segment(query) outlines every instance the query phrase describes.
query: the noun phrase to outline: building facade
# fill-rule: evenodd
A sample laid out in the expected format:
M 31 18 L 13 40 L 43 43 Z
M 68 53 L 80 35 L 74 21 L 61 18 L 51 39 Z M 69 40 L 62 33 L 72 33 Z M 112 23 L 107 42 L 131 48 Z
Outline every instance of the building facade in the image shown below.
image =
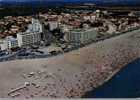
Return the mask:
M 75 29 L 77 30 L 73 30 L 67 33 L 66 32 L 65 39 L 66 41 L 71 42 L 81 43 L 85 43 L 94 39 L 97 37 L 97 31 L 94 29 L 80 30 L 82 29 Z
M 18 43 L 17 39 L 11 36 L 9 36 L 6 38 L 7 42 L 8 46 L 7 44 L 8 48 L 9 49 L 10 49 L 18 47 Z
M 37 32 L 27 33 L 29 32 L 26 32 L 22 33 L 18 33 L 17 35 L 18 45 L 19 47 L 24 46 L 33 45 L 31 44 L 39 43 L 41 40 L 41 33 Z
M 33 18 L 32 21 L 32 22 L 28 27 L 27 31 L 25 32 L 35 32 L 42 33 L 43 31 L 43 27 L 39 20 Z
M 32 19 L 32 23 L 28 26 L 28 28 L 26 32 L 18 33 L 17 35 L 18 45 L 19 47 L 23 46 L 27 46 L 38 43 L 41 41 L 41 33 L 43 33 L 43 27 L 41 23 L 38 21 L 40 20 Z
M 38 43 L 41 41 L 41 33 L 43 33 L 43 27 L 41 23 L 38 21 L 40 20 L 32 19 L 32 22 L 29 26 L 28 24 L 28 28 L 26 32 L 17 33 L 17 38 L 11 37 L 13 36 L 8 36 L 4 39 L 0 41 L 0 46 L 1 50 L 11 49 L 14 48 L 18 47 L 27 46 Z
M 5 38 L 0 45 L 2 51 L 3 50 L 10 49 L 18 47 L 18 43 L 17 39 L 11 36 L 9 36 Z

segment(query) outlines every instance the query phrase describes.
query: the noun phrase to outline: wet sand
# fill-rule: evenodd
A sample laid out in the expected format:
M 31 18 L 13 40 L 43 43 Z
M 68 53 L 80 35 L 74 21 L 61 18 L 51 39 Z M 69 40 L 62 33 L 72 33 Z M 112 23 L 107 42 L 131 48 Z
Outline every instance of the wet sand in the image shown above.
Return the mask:
M 130 62 L 140 57 L 140 30 L 139 30 L 132 32 L 103 41 L 98 42 L 68 53 L 61 55 L 49 58 L 43 59 L 21 60 L 12 61 L 8 62 L 1 62 L 0 65 L 0 97 L 3 98 L 7 97 L 18 98 L 42 98 L 51 97 L 56 98 L 54 97 L 63 98 L 72 98 L 70 97 L 78 98 L 85 94 L 85 92 L 90 91 L 90 90 L 95 88 L 102 84 L 109 79 L 124 66 Z

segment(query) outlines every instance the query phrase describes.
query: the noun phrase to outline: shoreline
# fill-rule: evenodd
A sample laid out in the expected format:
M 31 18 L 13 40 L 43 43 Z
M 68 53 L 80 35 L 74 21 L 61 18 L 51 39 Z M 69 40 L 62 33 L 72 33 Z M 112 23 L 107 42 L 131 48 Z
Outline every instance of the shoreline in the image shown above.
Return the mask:
M 95 97 L 95 98 L 101 98 L 102 96 L 98 96 L 96 97 L 96 95 L 95 94 L 100 95 L 101 92 L 101 95 L 105 96 L 103 98 L 105 97 L 105 98 L 114 98 L 114 96 L 116 96 L 117 95 L 118 96 L 117 93 L 119 94 L 120 92 L 119 92 L 121 89 L 120 87 L 123 87 L 123 86 L 125 87 L 125 89 L 127 88 L 124 85 L 123 82 L 125 81 L 123 80 L 123 82 L 121 82 L 122 80 L 120 80 L 119 81 L 117 80 L 117 76 L 119 76 L 119 79 L 122 79 L 122 77 L 123 77 L 124 80 L 126 76 L 126 80 L 127 82 L 124 83 L 127 84 L 127 82 L 130 82 L 131 79 L 127 77 L 128 72 L 129 73 L 128 69 L 130 69 L 130 65 L 131 65 L 131 67 L 133 67 L 132 65 L 133 63 L 140 61 L 140 58 L 135 59 L 135 60 L 129 63 L 128 64 L 120 69 L 120 70 L 118 70 L 112 73 L 112 75 L 110 75 L 110 77 L 109 76 L 107 80 L 106 79 L 104 83 L 93 90 L 86 92 L 85 95 L 82 96 L 82 98 L 92 98 Z M 120 85 L 121 85 L 121 83 L 123 84 L 123 86 L 120 86 L 118 90 L 114 90 L 117 91 L 117 93 L 115 92 L 113 93 L 115 95 L 113 96 L 109 94 L 109 93 L 111 93 L 111 90 L 109 89 L 109 92 L 108 92 L 108 88 L 110 88 L 110 85 L 111 87 L 116 89 L 115 87 L 112 87 L 116 85 L 118 86 L 116 82 L 115 85 L 114 85 L 114 82 L 112 83 L 112 80 L 115 80 L 115 81 L 119 82 Z M 129 96 L 129 98 L 137 98 L 140 97 L 137 95 L 137 97 L 134 96 L 132 95 L 135 95 L 135 93 L 136 91 L 133 91 L 133 92 L 132 91 L 129 91 L 128 93 L 131 93 L 131 96 Z M 121 92 L 122 94 L 120 94 L 121 96 L 117 97 L 117 98 L 127 98 L 127 96 L 125 95 L 125 93 L 123 94 L 123 92 Z M 132 77 L 134 78 L 133 75 L 136 75 L 133 73 L 133 71 L 130 71 L 131 73 L 133 73 Z M 106 95 L 103 95 L 104 94 L 104 88 L 106 92 L 108 92 L 108 93 L 105 93 Z M 127 69 L 127 74 L 124 74 L 124 70 L 126 72 Z M 127 90 L 122 89 L 122 90 L 127 92 Z M 131 89 L 134 89 L 133 87 L 130 87 Z M 125 77 L 124 76 L 122 76 L 122 74 L 125 75 Z M 129 86 L 132 86 L 129 84 Z M 134 66 L 135 68 L 136 66 Z M 133 70 L 135 70 L 134 68 Z M 138 66 L 137 66 L 138 69 Z M 121 75 L 120 75 L 121 72 Z M 134 82 L 133 83 L 134 84 Z M 107 88 L 107 87 L 109 87 Z M 133 93 L 133 92 L 135 92 Z M 125 96 L 123 97 L 123 96 Z M 131 68 L 132 69 L 132 68 Z M 131 75 L 130 75 L 131 76 Z M 133 80 L 133 79 L 132 79 Z M 135 80 L 135 79 L 134 79 Z M 112 84 L 113 84 L 113 85 Z M 108 86 L 107 85 L 108 85 Z M 107 87 L 106 87 L 107 86 Z M 128 86 L 127 86 L 128 87 Z M 136 88 L 136 87 L 135 87 Z M 128 90 L 129 90 L 129 89 Z M 113 91 L 112 91 L 113 92 Z M 88 97 L 89 96 L 89 97 Z
M 12 88 L 16 88 L 24 84 L 25 82 L 34 83 L 34 84 L 35 85 L 31 84 L 24 89 L 14 92 L 14 94 L 12 95 L 19 94 L 18 96 L 12 97 L 15 98 L 20 98 L 18 97 L 27 98 L 34 98 L 39 97 L 43 98 L 50 97 L 56 98 L 54 97 L 63 98 L 72 98 L 70 97 L 78 98 L 82 96 L 87 92 L 100 86 L 107 81 L 129 63 L 134 60 L 140 57 L 140 34 L 139 36 L 140 31 L 136 31 L 135 33 L 131 32 L 127 34 L 123 34 L 119 36 L 111 38 L 106 40 L 91 44 L 85 47 L 70 52 L 63 55 L 59 55 L 54 57 L 41 59 L 21 60 L 12 61 L 8 62 L 1 62 L 0 65 L 0 80 L 1 78 L 0 85 L 0 97 L 4 98 L 7 97 L 11 98 L 12 96 L 7 95 L 7 94 Z M 34 72 L 34 74 L 29 77 L 28 76 L 30 72 Z M 23 79 L 22 75 L 24 74 L 26 75 Z M 36 87 L 36 85 L 38 86 L 40 87 Z
M 98 87 L 103 87 L 101 86 L 105 84 L 109 81 L 117 74 L 122 70 L 126 68 L 127 66 L 129 64 L 136 60 L 139 59 L 140 59 L 140 58 L 137 58 L 131 62 L 128 63 L 128 64 L 124 65 L 125 66 L 121 68 L 116 70 L 106 79 L 104 79 L 106 80 L 94 89 L 90 91 L 87 91 L 82 97 L 82 99 L 83 97 L 84 99 L 87 93 L 96 91 L 96 89 L 100 88 Z M 86 97 L 86 99 L 87 98 L 89 97 Z

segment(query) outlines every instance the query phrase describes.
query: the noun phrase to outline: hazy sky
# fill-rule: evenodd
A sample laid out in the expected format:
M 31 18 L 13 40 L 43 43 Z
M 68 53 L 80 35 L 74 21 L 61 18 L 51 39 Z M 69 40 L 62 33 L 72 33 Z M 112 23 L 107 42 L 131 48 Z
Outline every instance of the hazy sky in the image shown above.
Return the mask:
M 59 1 L 63 2 L 61 1 L 68 2 L 74 2 L 72 3 L 82 1 L 88 1 L 86 2 L 91 1 L 96 4 L 118 4 L 116 5 L 123 4 L 136 5 L 140 5 L 140 0 L 0 0 L 2 2 L 10 2 L 8 3 L 13 2 L 13 3 L 15 2 L 19 3 L 17 2 L 26 2 L 39 1 L 45 2 L 50 1 L 48 2 L 53 1 L 53 2 L 56 1 L 58 2 Z
M 122 2 L 129 1 L 140 1 L 140 0 L 0 0 L 1 1 L 100 1 L 105 2 L 103 1 L 108 2 L 115 1 L 113 2 L 117 1 L 115 2 L 124 1 Z

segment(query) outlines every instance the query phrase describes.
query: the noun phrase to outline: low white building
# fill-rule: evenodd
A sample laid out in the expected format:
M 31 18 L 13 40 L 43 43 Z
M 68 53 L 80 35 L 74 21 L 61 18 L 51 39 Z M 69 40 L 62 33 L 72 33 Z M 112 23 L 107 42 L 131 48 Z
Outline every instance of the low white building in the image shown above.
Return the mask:
M 8 49 L 7 43 L 6 39 L 2 39 L 0 42 L 0 46 L 1 50 L 5 50 Z
M 58 28 L 58 26 L 59 26 L 57 21 L 50 21 L 48 22 L 49 26 L 49 27 L 51 31 Z
M 27 33 L 29 32 L 26 32 L 22 33 L 18 33 L 17 35 L 18 45 L 19 47 L 24 46 L 31 45 L 37 43 L 39 43 L 41 40 L 41 33 L 37 32 Z
M 3 50 L 10 49 L 18 47 L 18 43 L 17 39 L 11 36 L 6 37 L 3 41 L 2 39 L 0 46 L 2 51 Z
M 83 19 L 86 20 L 84 21 L 91 20 L 91 17 L 89 16 L 84 16 Z
M 14 48 L 18 47 L 18 43 L 17 39 L 11 36 L 8 36 L 6 39 L 8 43 L 8 49 Z
M 117 28 L 117 26 L 113 24 L 108 24 L 108 29 L 107 33 L 112 34 L 116 32 Z
M 99 18 L 101 15 L 101 11 L 100 10 L 96 10 L 96 18 Z
M 117 26 L 113 23 L 111 21 L 105 20 L 104 27 L 106 27 L 107 25 L 108 29 L 107 32 L 108 34 L 112 34 L 116 33 L 117 29 Z

